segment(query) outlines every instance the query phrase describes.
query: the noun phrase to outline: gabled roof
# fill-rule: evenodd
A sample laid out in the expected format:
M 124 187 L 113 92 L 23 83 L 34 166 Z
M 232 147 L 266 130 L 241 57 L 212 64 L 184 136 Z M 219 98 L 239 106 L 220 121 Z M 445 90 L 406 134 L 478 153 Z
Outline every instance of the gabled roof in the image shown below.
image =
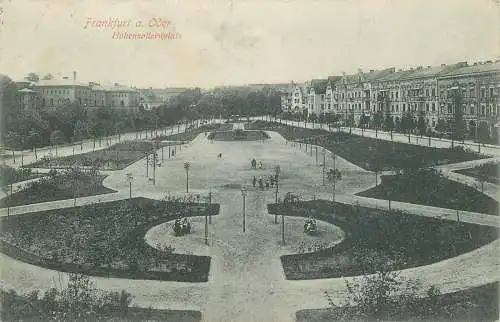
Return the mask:
M 314 88 L 315 94 L 324 94 L 326 93 L 326 89 L 328 82 L 328 80 L 326 79 L 313 79 L 311 82 L 311 87 Z
M 377 81 L 381 82 L 396 81 L 401 79 L 415 72 L 414 70 L 401 70 L 396 72 L 388 74 L 378 78 Z
M 330 86 L 333 87 L 334 87 L 337 82 L 341 81 L 342 77 L 343 76 L 329 76 L 328 79 L 328 84 L 332 85 Z
M 381 70 L 376 70 L 368 72 L 363 73 L 364 79 L 365 82 L 375 81 L 380 78 L 390 75 L 395 72 L 395 68 L 394 67 L 390 67 L 392 68 L 389 68 Z
M 461 75 L 466 74 L 475 74 L 489 72 L 499 72 L 500 74 L 500 61 L 496 61 L 496 62 L 485 63 L 459 68 L 443 74 L 439 76 L 445 77 Z

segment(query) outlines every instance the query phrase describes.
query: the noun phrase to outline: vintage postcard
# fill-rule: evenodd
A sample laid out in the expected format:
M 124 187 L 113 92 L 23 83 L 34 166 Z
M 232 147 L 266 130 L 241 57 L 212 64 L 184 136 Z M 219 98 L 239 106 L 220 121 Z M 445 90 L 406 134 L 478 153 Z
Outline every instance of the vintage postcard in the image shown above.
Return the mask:
M 500 2 L 489 0 L 211 0 L 201 1 L 153 0 L 0 0 L 0 321 L 237 321 L 499 321 L 500 79 Z

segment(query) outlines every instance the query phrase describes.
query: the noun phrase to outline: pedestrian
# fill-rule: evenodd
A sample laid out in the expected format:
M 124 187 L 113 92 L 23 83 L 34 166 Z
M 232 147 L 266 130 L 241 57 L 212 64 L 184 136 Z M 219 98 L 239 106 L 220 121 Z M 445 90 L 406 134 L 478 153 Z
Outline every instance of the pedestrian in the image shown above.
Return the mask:
M 270 181 L 271 187 L 273 187 L 275 182 L 274 177 L 273 175 L 270 175 Z
M 256 182 L 257 180 L 255 176 L 254 176 L 252 181 L 254 189 L 256 186 Z
M 267 179 L 265 185 L 267 190 L 268 188 L 269 190 L 270 184 L 268 180 Z
M 262 161 L 259 161 L 259 169 L 262 169 Z
M 262 177 L 260 177 L 259 180 L 259 186 L 262 191 L 264 189 L 264 185 Z

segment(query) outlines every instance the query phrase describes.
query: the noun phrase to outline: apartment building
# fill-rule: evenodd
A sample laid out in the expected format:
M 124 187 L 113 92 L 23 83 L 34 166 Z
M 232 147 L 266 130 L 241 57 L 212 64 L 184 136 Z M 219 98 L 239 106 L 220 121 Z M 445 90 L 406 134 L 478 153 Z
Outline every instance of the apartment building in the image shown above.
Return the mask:
M 499 119 L 500 63 L 488 61 L 469 65 L 465 62 L 447 65 L 420 67 L 396 71 L 394 67 L 381 70 L 371 70 L 367 73 L 360 70 L 355 74 L 338 76 L 331 76 L 326 79 L 316 79 L 306 82 L 307 94 L 307 107 L 308 115 L 328 113 L 340 114 L 343 120 L 353 119 L 358 124 L 362 114 L 372 119 L 375 113 L 380 112 L 384 113 L 384 118 L 388 115 L 392 117 L 395 124 L 399 123 L 403 115 L 411 115 L 416 123 L 418 117 L 423 116 L 428 128 L 434 128 L 439 120 L 451 120 L 455 112 L 454 107 L 453 95 L 461 95 L 461 105 L 468 128 L 477 126 L 478 122 L 486 122 L 490 125 L 497 123 Z M 283 99 L 282 104 L 282 109 L 298 113 L 292 106 L 291 99 Z M 283 95 L 290 98 L 294 95 L 290 92 Z

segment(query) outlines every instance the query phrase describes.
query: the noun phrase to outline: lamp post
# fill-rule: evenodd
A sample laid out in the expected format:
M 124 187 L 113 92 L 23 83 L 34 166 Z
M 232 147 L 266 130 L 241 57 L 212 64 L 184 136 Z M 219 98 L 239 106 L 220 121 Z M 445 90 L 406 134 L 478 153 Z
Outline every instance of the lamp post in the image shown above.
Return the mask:
M 275 169 L 275 183 L 276 187 L 275 194 L 275 201 L 276 205 L 278 204 L 278 200 L 279 182 L 280 166 L 278 164 Z M 275 224 L 277 224 L 277 214 L 275 214 Z
M 184 168 L 186 172 L 186 191 L 188 194 L 189 190 L 189 180 L 188 182 L 189 174 L 190 164 L 189 162 L 185 162 L 184 164 Z
M 322 173 L 323 177 L 322 180 L 323 178 L 323 187 L 325 184 L 325 178 L 326 162 L 326 151 L 324 147 L 322 151 L 323 157 L 323 169 Z
M 212 191 L 210 187 L 209 194 L 209 204 L 211 207 L 212 199 Z M 209 221 L 210 225 L 212 223 L 211 220 L 211 214 L 209 217 Z
M 126 178 L 129 183 L 129 199 L 133 198 L 132 197 L 132 183 L 134 179 L 134 178 L 131 173 L 127 173 L 126 176 Z
M 244 187 L 241 188 L 241 193 L 243 198 L 242 200 L 243 206 L 242 204 L 243 221 L 243 232 L 247 231 L 246 230 L 245 217 L 245 205 L 246 193 L 246 188 Z

